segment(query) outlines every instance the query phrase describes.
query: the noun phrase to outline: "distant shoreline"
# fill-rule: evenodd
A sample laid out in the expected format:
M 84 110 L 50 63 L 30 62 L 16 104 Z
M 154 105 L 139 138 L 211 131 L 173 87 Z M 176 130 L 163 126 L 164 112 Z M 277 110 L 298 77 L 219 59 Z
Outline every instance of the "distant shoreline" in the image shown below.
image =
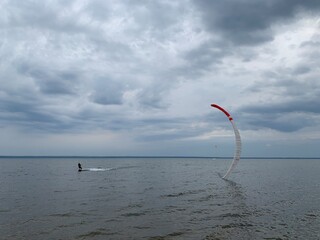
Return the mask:
M 8 156 L 2 155 L 4 156 L 0 156 L 0 158 L 50 158 L 54 159 L 61 158 L 71 158 L 69 159 L 76 158 L 117 158 L 121 159 L 122 158 L 193 158 L 214 159 L 230 159 L 234 158 L 232 156 L 228 157 L 224 157 L 206 156 Z M 320 157 L 261 157 L 258 156 L 254 157 L 241 157 L 241 159 L 320 159 Z

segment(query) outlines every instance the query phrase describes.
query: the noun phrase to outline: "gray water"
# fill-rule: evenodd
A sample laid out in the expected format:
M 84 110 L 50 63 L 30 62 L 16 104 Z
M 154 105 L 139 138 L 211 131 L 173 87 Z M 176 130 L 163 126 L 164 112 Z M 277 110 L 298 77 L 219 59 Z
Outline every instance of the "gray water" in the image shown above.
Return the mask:
M 7 239 L 177 239 L 320 239 L 320 160 L 304 159 L 242 159 L 236 169 L 230 176 L 230 181 L 222 180 L 218 175 L 225 173 L 231 160 L 203 158 L 35 158 L 1 158 L 0 163 L 0 239 Z M 77 172 L 77 162 L 82 162 L 83 167 L 106 168 L 106 171 L 95 171 Z

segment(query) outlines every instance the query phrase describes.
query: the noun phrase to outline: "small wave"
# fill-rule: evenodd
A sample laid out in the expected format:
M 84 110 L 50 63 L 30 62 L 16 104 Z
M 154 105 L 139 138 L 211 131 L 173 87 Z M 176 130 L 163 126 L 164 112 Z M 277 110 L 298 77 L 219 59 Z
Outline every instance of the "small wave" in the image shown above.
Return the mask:
M 139 212 L 133 212 L 121 214 L 121 216 L 128 217 L 134 217 L 143 216 L 147 214 L 149 212 L 147 211 L 143 211 Z
M 169 235 L 161 236 L 155 236 L 148 238 L 151 240 L 158 240 L 171 239 L 175 237 L 179 237 L 185 234 L 185 232 L 174 232 L 172 233 L 167 234 Z
M 163 197 L 177 197 L 187 195 L 191 195 L 200 193 L 206 191 L 202 189 L 198 189 L 200 190 L 191 190 L 183 192 L 175 193 L 164 195 L 160 196 Z
M 116 234 L 112 232 L 108 232 L 106 229 L 102 228 L 100 228 L 98 229 L 87 233 L 85 234 L 79 235 L 75 238 L 79 239 L 94 238 L 100 236 L 105 236 L 112 235 Z
M 135 217 L 144 215 L 144 213 L 124 213 L 126 214 L 122 214 L 122 216 L 129 217 Z
M 315 218 L 318 216 L 314 213 L 308 213 L 304 215 L 307 217 L 310 218 Z
M 249 215 L 248 213 L 224 213 L 226 214 L 222 214 L 217 217 L 221 218 L 241 218 L 245 217 Z
M 75 216 L 74 213 L 68 212 L 66 213 L 60 213 L 48 215 L 51 217 L 70 217 Z
M 253 225 L 249 223 L 229 223 L 231 224 L 220 225 L 220 226 L 222 229 L 235 228 L 251 227 L 253 227 Z
M 4 213 L 9 212 L 12 210 L 6 209 L 0 209 L 0 213 Z

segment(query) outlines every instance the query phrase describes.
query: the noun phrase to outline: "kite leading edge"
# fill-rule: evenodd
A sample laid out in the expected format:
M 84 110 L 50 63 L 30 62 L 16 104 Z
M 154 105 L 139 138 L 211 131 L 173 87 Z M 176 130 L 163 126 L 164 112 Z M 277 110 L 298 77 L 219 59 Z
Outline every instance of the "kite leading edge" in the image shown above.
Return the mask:
M 224 113 L 228 118 L 232 125 L 235 135 L 235 143 L 236 149 L 235 147 L 234 157 L 232 162 L 228 170 L 224 176 L 221 178 L 225 179 L 229 176 L 231 172 L 235 167 L 239 161 L 240 160 L 241 150 L 241 139 L 239 131 L 230 114 L 224 109 L 220 106 L 216 104 L 211 104 L 211 106 L 218 109 Z

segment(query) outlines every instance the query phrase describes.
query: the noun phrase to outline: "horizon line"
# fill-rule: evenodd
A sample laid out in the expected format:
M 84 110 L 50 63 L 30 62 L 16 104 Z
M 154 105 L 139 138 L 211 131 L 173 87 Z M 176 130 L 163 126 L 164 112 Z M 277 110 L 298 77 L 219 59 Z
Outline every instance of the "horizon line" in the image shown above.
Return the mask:
M 121 156 L 103 155 L 0 155 L 0 158 L 203 158 L 224 159 L 231 159 L 234 157 L 232 156 L 223 156 L 225 157 L 217 156 L 169 156 L 171 155 L 165 156 L 150 156 L 144 155 L 140 156 L 136 155 L 132 155 L 124 156 L 126 155 Z M 243 156 L 245 157 L 241 157 L 241 159 L 320 159 L 320 157 L 306 157 L 300 156 L 292 157 L 288 156 L 284 157 L 278 156 Z

